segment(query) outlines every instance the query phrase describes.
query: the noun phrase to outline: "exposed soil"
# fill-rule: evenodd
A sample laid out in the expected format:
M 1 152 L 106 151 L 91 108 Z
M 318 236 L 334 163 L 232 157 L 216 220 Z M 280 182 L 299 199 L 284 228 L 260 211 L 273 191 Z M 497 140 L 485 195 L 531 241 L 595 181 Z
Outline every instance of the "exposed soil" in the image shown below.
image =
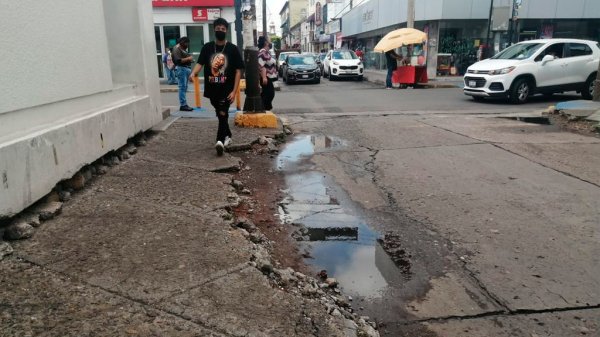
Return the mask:
M 598 123 L 584 120 L 569 120 L 568 117 L 560 114 L 548 114 L 551 124 L 558 126 L 561 130 L 566 131 L 572 132 L 583 135 L 587 136 L 596 137 L 600 138 L 600 133 L 596 131 L 595 126 Z
M 274 168 L 274 155 L 268 154 L 262 146 L 254 145 L 253 150 L 238 154 L 239 156 L 250 170 L 242 170 L 233 177 L 241 181 L 252 193 L 251 197 L 252 203 L 242 203 L 234 211 L 237 216 L 244 216 L 252 220 L 261 231 L 273 244 L 272 256 L 284 268 L 290 267 L 305 274 L 311 274 L 312 270 L 304 263 L 299 247 L 291 235 L 294 228 L 282 224 L 278 216 L 278 203 L 286 196 L 281 190 L 286 188 L 284 174 Z

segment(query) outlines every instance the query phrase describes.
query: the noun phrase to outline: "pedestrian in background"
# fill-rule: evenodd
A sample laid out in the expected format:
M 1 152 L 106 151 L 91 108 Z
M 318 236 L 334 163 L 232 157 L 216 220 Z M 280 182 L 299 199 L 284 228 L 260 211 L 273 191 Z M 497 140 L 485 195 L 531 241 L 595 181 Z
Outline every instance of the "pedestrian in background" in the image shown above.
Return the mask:
M 404 58 L 400 55 L 398 55 L 392 48 L 392 50 L 385 52 L 386 61 L 387 65 L 386 88 L 387 89 L 392 89 L 393 85 L 392 84 L 392 79 L 393 73 L 397 68 L 397 60 L 401 60 Z
M 261 35 L 258 40 L 258 48 L 260 48 L 258 56 L 259 69 L 261 81 L 260 82 L 262 88 L 261 95 L 262 100 L 265 110 L 271 111 L 273 109 L 272 102 L 275 95 L 275 91 L 273 82 L 277 80 L 278 76 L 276 66 L 276 60 L 271 55 L 269 51 L 271 46 L 269 39 Z
M 163 61 L 165 73 L 167 79 L 167 83 L 170 85 L 177 84 L 177 82 L 175 78 L 175 66 L 172 60 L 171 49 L 169 48 L 165 48 L 165 52 L 163 55 Z
M 202 49 L 195 66 L 189 77 L 190 82 L 197 76 L 204 66 L 204 96 L 210 99 L 211 104 L 215 109 L 216 115 L 219 121 L 215 147 L 216 151 L 219 156 L 223 154 L 225 147 L 229 146 L 232 142 L 232 134 L 229 127 L 229 107 L 234 100 L 239 89 L 239 84 L 244 66 L 243 59 L 236 45 L 227 41 L 226 37 L 229 26 L 228 22 L 222 18 L 218 18 L 213 22 L 215 36 L 216 40 L 205 44 Z
M 182 111 L 193 111 L 193 108 L 188 106 L 186 97 L 188 86 L 188 81 L 191 71 L 191 65 L 193 61 L 193 56 L 188 53 L 189 41 L 190 41 L 188 37 L 181 37 L 178 42 L 178 43 L 173 49 L 172 56 L 175 67 L 176 75 L 178 82 L 180 109 Z

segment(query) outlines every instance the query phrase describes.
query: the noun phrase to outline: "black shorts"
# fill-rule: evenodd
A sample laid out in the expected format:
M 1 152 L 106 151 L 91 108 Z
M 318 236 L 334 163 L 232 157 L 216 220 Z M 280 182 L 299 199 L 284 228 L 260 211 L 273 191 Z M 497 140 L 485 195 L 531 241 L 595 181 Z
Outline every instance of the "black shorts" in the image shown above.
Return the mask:
M 211 105 L 215 108 L 216 112 L 228 112 L 231 104 L 228 99 L 227 97 L 223 98 L 210 98 Z

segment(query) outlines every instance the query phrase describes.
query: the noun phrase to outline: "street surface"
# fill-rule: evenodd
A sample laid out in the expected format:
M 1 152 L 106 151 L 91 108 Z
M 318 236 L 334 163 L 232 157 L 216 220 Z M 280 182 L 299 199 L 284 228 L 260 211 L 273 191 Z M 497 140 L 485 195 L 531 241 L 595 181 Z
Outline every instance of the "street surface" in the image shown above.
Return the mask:
M 516 106 L 503 102 L 478 103 L 463 95 L 461 89 L 425 89 L 385 90 L 372 83 L 347 81 L 331 82 L 325 79 L 319 84 L 283 85 L 274 100 L 275 112 L 289 121 L 295 133 L 277 159 L 276 165 L 286 176 L 287 199 L 281 201 L 283 216 L 308 252 L 306 262 L 316 270 L 326 269 L 329 275 L 338 279 L 345 294 L 352 296 L 354 309 L 377 320 L 382 336 L 442 336 L 446 337 L 505 336 L 600 336 L 600 158 L 600 138 L 561 131 L 557 126 L 526 123 L 507 118 L 510 114 L 538 112 L 559 101 L 580 98 L 574 94 L 532 98 L 531 103 Z

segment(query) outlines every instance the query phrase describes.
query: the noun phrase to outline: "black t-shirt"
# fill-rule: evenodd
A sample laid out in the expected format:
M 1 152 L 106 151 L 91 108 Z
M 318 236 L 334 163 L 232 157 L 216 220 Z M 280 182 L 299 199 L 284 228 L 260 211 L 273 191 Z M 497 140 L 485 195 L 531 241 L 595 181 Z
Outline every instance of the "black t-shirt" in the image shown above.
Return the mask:
M 204 76 L 205 82 L 204 96 L 208 98 L 220 99 L 228 96 L 234 90 L 236 70 L 244 68 L 243 60 L 236 45 L 228 42 L 223 46 L 219 46 L 214 42 L 209 42 L 204 45 L 198 58 L 197 63 L 204 67 Z
M 385 52 L 386 61 L 388 69 L 389 68 L 394 68 L 394 70 L 397 66 L 397 61 L 395 57 L 394 56 L 394 52 L 392 51 L 387 51 L 389 52 Z

